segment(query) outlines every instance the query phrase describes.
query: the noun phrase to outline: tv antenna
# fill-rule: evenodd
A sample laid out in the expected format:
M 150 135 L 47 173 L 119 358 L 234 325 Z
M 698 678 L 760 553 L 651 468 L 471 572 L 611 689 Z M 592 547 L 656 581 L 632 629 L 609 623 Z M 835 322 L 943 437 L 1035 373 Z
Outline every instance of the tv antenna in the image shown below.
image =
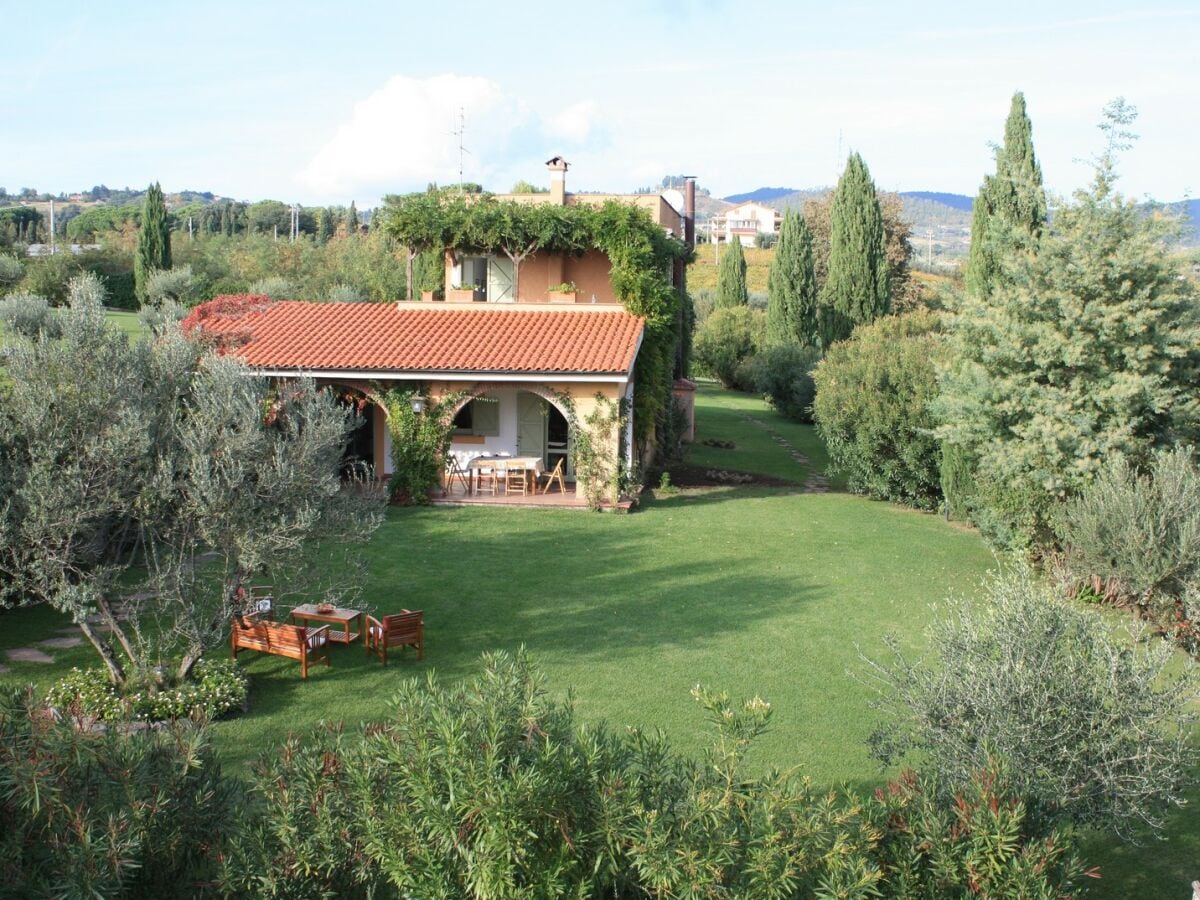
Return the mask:
M 470 151 L 465 148 L 463 144 L 463 137 L 465 133 L 465 111 L 463 107 L 460 107 L 457 128 L 450 134 L 457 138 L 458 144 L 459 166 L 459 185 L 460 193 L 463 193 L 464 177 L 464 154 L 470 155 Z

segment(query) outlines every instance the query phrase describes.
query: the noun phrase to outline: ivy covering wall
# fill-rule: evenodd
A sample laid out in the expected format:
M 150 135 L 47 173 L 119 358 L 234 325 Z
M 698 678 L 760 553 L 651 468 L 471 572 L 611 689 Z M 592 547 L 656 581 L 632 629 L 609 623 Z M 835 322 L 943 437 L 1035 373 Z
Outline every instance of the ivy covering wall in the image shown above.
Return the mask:
M 537 252 L 578 255 L 594 249 L 605 254 L 611 262 L 610 276 L 614 292 L 626 310 L 645 319 L 645 331 L 635 370 L 634 417 L 635 440 L 644 445 L 652 436 L 654 423 L 670 401 L 674 364 L 681 336 L 678 326 L 684 302 L 671 282 L 674 262 L 691 258 L 691 251 L 684 242 L 669 236 L 643 209 L 613 201 L 597 206 L 558 206 L 498 200 L 489 195 L 465 195 L 443 190 L 387 198 L 384 214 L 387 231 L 413 253 L 431 250 L 505 255 L 514 262 L 514 281 L 519 283 L 521 261 Z

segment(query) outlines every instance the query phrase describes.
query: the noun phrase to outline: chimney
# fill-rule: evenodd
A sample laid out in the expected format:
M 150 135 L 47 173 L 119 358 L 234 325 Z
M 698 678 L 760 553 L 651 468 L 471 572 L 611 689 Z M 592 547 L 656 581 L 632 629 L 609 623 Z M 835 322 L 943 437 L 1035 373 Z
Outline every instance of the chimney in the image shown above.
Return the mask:
M 695 248 L 695 212 L 696 190 L 696 178 L 692 176 L 685 176 L 684 207 L 684 219 L 685 242 L 689 248 Z
M 565 175 L 569 165 L 561 156 L 555 156 L 545 163 L 550 173 L 550 202 L 555 205 L 566 206 Z

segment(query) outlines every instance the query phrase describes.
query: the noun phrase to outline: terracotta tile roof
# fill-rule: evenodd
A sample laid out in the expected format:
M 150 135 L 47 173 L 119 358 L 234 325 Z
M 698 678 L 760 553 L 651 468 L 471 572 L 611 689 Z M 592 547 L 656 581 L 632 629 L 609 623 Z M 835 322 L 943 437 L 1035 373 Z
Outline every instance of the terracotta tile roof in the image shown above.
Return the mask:
M 272 369 L 440 372 L 623 374 L 630 371 L 640 343 L 644 320 L 619 307 L 539 309 L 510 305 L 457 306 L 422 303 L 317 303 L 283 301 L 253 306 L 236 315 L 193 313 L 183 325 L 229 339 L 227 352 L 238 354 L 252 367 Z

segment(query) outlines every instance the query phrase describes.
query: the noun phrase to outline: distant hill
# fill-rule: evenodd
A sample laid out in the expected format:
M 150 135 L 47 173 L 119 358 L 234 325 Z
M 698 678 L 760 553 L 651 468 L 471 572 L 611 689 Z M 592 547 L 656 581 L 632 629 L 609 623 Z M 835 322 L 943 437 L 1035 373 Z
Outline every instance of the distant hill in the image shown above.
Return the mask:
M 923 191 L 900 192 L 902 197 L 919 199 L 941 204 L 970 213 L 973 208 L 973 198 L 968 196 L 950 193 Z
M 770 205 L 775 200 L 797 192 L 797 189 L 780 187 L 762 187 L 753 191 L 726 196 L 722 199 L 730 203 L 738 204 L 750 201 Z

